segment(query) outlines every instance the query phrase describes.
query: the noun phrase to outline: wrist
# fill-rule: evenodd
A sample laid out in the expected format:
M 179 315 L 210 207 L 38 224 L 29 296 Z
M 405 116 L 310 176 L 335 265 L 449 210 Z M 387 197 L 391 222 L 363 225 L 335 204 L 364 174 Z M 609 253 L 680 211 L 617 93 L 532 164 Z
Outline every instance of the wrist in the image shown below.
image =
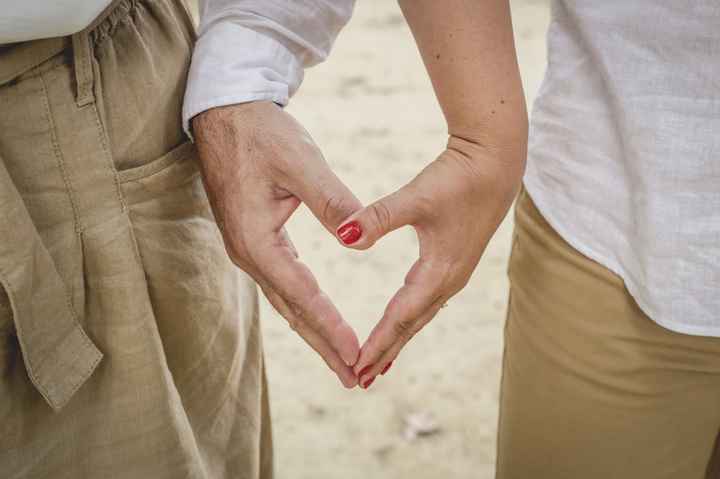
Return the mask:
M 462 137 L 450 134 L 446 150 L 465 164 L 470 176 L 476 180 L 484 191 L 492 190 L 494 195 L 514 197 L 520 186 L 525 169 L 527 154 L 527 136 L 520 136 L 516 138 L 490 141 L 484 138 L 481 142 L 477 136 Z

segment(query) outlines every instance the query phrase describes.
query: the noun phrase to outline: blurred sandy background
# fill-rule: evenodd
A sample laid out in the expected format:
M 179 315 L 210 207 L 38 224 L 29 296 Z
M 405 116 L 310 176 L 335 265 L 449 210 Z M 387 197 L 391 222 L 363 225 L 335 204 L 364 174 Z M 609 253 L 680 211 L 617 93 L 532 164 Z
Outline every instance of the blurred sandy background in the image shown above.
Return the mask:
M 484 479 L 493 477 L 503 323 L 507 299 L 506 268 L 512 225 L 508 218 L 495 235 L 469 285 L 406 348 L 387 376 L 379 377 L 369 390 L 344 390 L 319 357 L 295 335 L 265 301 L 261 305 L 275 435 L 277 476 L 283 479 L 406 479 Z M 413 40 L 396 3 L 388 0 L 358 0 L 354 18 L 341 34 L 328 61 L 308 71 L 303 85 L 288 109 L 311 133 L 336 172 L 365 204 L 393 191 L 409 180 L 444 147 L 447 138 L 444 122 Z M 321 285 L 364 340 L 418 254 L 414 231 L 408 228 L 396 232 L 365 253 L 343 250 L 304 208 L 292 218 L 288 229 L 304 261 L 313 269 Z M 549 18 L 548 0 L 513 0 L 512 7 L 518 53 L 529 106 L 538 89 L 545 66 L 545 33 Z

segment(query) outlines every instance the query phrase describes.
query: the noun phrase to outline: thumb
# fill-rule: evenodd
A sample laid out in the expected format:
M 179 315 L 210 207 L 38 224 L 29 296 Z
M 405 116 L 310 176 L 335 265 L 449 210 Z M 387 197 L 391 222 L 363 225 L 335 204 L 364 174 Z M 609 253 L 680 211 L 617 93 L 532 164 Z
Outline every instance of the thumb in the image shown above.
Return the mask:
M 415 197 L 410 186 L 406 185 L 395 192 L 375 202 L 347 218 L 337 230 L 336 235 L 343 245 L 356 249 L 367 249 L 382 237 L 390 232 L 403 226 L 413 224 L 419 218 Z
M 306 171 L 306 178 L 312 181 L 305 181 L 297 187 L 296 196 L 306 204 L 313 214 L 329 232 L 335 233 L 338 227 L 345 218 L 362 209 L 362 204 L 357 198 L 329 167 L 324 166 L 312 172 Z

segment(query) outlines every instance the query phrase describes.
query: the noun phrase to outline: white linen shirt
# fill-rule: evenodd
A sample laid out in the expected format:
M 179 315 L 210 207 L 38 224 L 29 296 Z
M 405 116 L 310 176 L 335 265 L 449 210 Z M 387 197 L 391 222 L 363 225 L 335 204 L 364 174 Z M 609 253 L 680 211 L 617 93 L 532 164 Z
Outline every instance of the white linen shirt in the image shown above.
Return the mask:
M 545 218 L 569 244 L 619 275 L 642 310 L 658 324 L 680 333 L 720 337 L 720 2 L 713 0 L 678 2 L 674 0 L 554 0 L 548 38 L 548 68 L 532 112 L 525 187 Z
M 269 100 L 285 106 L 301 83 L 305 68 L 320 62 L 326 58 L 338 33 L 351 17 L 355 0 L 201 0 L 199 38 L 195 47 L 186 90 L 183 117 L 186 132 L 189 119 L 201 112 L 216 106 L 260 100 Z

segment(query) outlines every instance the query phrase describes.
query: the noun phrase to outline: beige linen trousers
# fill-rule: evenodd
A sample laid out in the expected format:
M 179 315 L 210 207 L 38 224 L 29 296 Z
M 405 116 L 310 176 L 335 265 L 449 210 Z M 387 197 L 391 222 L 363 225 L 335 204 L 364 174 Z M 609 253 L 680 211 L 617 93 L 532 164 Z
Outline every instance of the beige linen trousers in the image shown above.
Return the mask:
M 272 477 L 272 449 L 255 284 L 228 259 L 199 175 L 195 149 L 182 132 L 180 111 L 194 33 L 188 12 L 177 0 L 123 0 L 114 2 L 87 30 L 69 37 L 0 46 L 0 478 L 264 479 Z

